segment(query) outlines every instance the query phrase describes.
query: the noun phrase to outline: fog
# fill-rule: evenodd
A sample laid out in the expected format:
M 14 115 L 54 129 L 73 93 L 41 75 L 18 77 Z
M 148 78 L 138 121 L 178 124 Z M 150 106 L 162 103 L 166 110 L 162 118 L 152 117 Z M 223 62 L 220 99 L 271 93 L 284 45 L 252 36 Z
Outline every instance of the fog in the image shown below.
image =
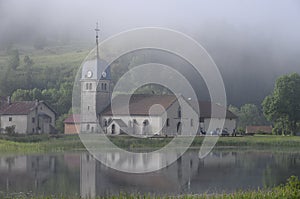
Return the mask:
M 25 0 L 21 1 L 15 0 L 0 0 L 0 45 L 4 46 L 8 43 L 32 43 L 36 37 L 45 37 L 52 42 L 66 37 L 71 41 L 94 42 L 94 32 L 95 22 L 99 20 L 101 32 L 101 40 L 122 31 L 137 27 L 152 26 L 171 28 L 182 32 L 192 37 L 205 47 L 218 66 L 224 79 L 229 103 L 239 105 L 246 103 L 253 103 L 260 104 L 263 98 L 270 93 L 277 77 L 283 74 L 294 72 L 300 72 L 300 1 L 296 0 L 228 0 L 224 1 L 214 0 L 149 0 L 118 0 L 71 1 L 63 0 Z

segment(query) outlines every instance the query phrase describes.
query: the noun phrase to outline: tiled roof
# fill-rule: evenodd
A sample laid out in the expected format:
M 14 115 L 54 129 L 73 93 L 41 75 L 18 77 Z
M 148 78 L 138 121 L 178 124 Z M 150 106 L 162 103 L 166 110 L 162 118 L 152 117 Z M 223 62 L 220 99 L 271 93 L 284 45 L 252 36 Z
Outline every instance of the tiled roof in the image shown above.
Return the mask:
M 261 132 L 268 133 L 272 133 L 272 126 L 246 126 L 246 133 L 256 133 Z
M 166 109 L 175 101 L 176 101 L 176 96 L 174 95 L 160 95 L 162 96 L 156 95 L 135 94 L 131 96 L 129 103 L 129 111 L 131 115 L 148 115 L 150 109 L 152 106 L 151 115 L 152 114 L 155 115 L 159 115 L 163 114 L 163 109 L 155 108 L 152 107 L 153 105 L 158 104 L 162 106 L 165 110 Z M 127 115 L 126 109 L 127 105 L 123 103 L 125 102 L 128 95 L 117 95 L 112 101 L 112 103 L 114 107 L 114 115 Z M 102 111 L 102 115 L 113 115 L 111 108 L 111 105 L 110 105 Z
M 226 112 L 226 118 L 230 118 L 234 119 L 238 117 L 237 116 L 226 108 L 226 107 L 220 105 L 215 103 L 204 101 L 198 101 L 198 107 L 198 108 L 200 112 L 200 117 L 205 118 L 219 118 L 222 113 Z M 195 107 L 197 106 L 197 103 L 195 102 L 189 102 L 194 108 L 195 110 L 197 110 Z M 212 115 L 211 109 L 213 105 L 214 110 L 215 110 L 213 114 Z
M 72 124 L 75 123 L 80 123 L 80 114 L 72 114 L 68 116 L 64 121 L 64 123 Z
M 136 94 L 131 96 L 129 103 L 129 111 L 130 115 L 148 115 L 151 107 L 156 104 L 160 104 L 165 109 L 169 108 L 177 99 L 175 95 L 152 95 Z M 237 116 L 222 106 L 217 104 L 213 104 L 210 102 L 199 101 L 198 103 L 200 112 L 200 117 L 207 118 L 216 118 L 220 117 L 221 113 L 226 110 L 226 118 L 237 118 Z M 114 115 L 127 115 L 126 110 L 126 105 L 124 102 L 126 101 L 127 95 L 119 95 L 114 98 L 112 102 L 114 106 Z M 159 115 L 163 114 L 163 109 L 155 108 L 151 110 L 151 114 Z M 110 104 L 102 113 L 102 115 L 113 115 Z M 192 101 L 186 101 L 196 110 L 197 103 Z M 211 113 L 211 106 L 215 106 L 214 107 L 216 111 L 213 116 Z
M 36 102 L 34 101 L 22 101 L 20 102 L 12 102 L 11 104 L 7 104 L 7 102 L 0 110 L 0 114 L 3 115 L 26 115 L 30 113 L 36 106 Z
M 42 103 L 46 106 L 52 111 L 56 114 L 55 110 L 51 108 L 48 104 L 43 101 L 23 101 L 13 102 L 9 104 L 8 103 L 3 101 L 1 104 L 0 111 L 0 115 L 26 115 L 30 113 L 37 105 Z

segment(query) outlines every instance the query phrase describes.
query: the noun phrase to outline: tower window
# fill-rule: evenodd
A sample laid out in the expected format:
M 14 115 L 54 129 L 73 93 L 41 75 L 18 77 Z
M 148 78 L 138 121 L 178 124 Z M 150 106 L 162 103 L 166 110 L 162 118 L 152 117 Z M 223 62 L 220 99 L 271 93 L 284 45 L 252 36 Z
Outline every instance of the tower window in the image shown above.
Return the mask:
M 88 124 L 87 123 L 86 129 L 89 130 L 90 129 L 90 125 Z
M 86 84 L 86 90 L 88 90 L 89 89 L 88 84 L 87 82 Z
M 88 106 L 87 109 L 90 110 L 90 106 Z
M 89 84 L 89 89 L 92 90 L 92 83 Z
M 105 82 L 104 86 L 104 90 L 107 90 L 107 84 Z

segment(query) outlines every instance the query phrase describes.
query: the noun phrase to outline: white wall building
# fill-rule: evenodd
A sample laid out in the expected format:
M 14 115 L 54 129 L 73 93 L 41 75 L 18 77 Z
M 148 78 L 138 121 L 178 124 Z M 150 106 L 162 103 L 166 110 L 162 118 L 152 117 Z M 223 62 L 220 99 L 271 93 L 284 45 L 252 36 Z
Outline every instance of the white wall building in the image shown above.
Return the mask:
M 50 133 L 55 131 L 54 124 L 55 126 L 55 111 L 51 108 L 43 101 L 29 101 L 11 102 L 8 98 L 8 102 L 2 103 L 0 110 L 0 124 L 1 132 L 4 133 L 7 127 L 14 127 L 14 131 L 17 133 L 23 134 L 46 133 Z

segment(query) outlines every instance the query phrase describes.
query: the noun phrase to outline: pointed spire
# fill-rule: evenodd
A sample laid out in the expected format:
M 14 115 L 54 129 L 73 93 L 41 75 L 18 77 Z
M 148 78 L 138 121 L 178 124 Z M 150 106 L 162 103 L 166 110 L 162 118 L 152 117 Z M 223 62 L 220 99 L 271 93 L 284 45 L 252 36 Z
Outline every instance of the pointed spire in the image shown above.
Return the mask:
M 100 30 L 98 26 L 98 22 L 97 21 L 95 30 L 96 34 L 96 51 L 97 55 L 96 53 L 97 59 L 99 59 L 99 51 L 98 44 L 99 44 L 98 40 L 99 36 L 98 33 Z

